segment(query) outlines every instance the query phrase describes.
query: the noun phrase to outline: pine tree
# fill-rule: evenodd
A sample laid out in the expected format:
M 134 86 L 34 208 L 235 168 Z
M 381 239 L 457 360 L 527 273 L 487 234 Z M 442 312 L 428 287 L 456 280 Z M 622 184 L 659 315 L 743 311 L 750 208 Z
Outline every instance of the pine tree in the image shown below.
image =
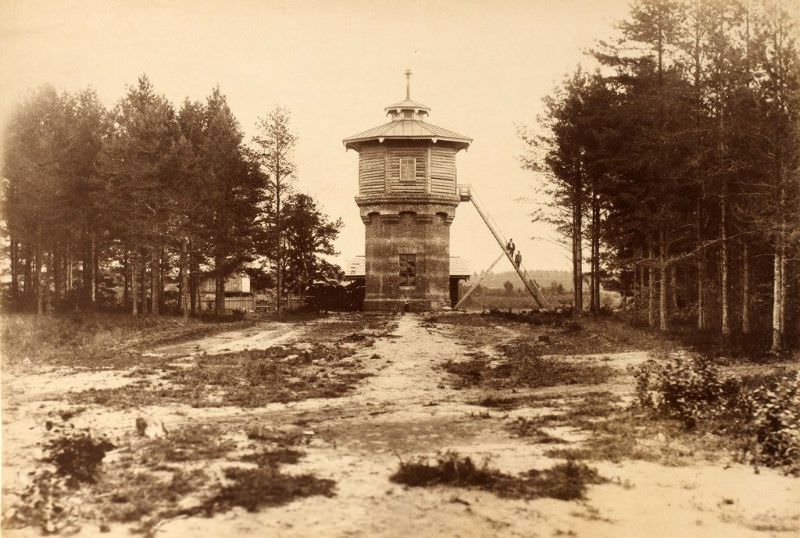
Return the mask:
M 266 218 L 262 223 L 264 231 L 260 253 L 273 263 L 276 275 L 276 311 L 281 312 L 285 285 L 284 278 L 287 261 L 287 243 L 285 217 L 285 206 L 287 199 L 292 193 L 291 184 L 295 178 L 296 167 L 293 161 L 293 154 L 297 141 L 297 135 L 290 129 L 290 116 L 288 111 L 277 106 L 258 122 L 259 133 L 254 139 L 259 162 L 266 179 L 267 207 L 265 212 Z

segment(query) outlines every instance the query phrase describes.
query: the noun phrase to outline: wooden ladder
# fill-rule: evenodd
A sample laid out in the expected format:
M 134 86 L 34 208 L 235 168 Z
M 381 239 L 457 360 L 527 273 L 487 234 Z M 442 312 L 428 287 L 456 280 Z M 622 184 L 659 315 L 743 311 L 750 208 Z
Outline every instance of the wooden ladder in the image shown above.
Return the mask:
M 461 201 L 471 201 L 473 205 L 491 232 L 503 252 L 522 281 L 529 293 L 540 308 L 548 308 L 549 304 L 544 296 L 538 283 L 531 277 L 521 264 L 519 266 L 515 263 L 511 253 L 506 248 L 507 242 L 505 238 L 498 229 L 490 215 L 482 206 L 469 185 L 459 185 L 459 194 Z

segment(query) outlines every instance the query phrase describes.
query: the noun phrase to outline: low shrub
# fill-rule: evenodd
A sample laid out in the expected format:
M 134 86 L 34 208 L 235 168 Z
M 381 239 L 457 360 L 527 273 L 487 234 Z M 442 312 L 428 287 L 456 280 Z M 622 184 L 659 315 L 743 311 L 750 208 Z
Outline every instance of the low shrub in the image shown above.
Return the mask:
M 487 459 L 478 466 L 468 457 L 463 457 L 452 451 L 446 451 L 437 455 L 433 461 L 423 457 L 413 461 L 401 462 L 398 470 L 390 477 L 391 481 L 413 487 L 421 487 L 444 486 L 481 489 L 495 494 L 501 497 L 528 499 L 546 497 L 567 500 L 584 498 L 588 484 L 599 484 L 605 481 L 595 470 L 582 463 L 577 463 L 571 460 L 555 465 L 548 469 L 542 470 L 533 469 L 514 477 L 489 467 Z
M 238 506 L 252 513 L 265 506 L 278 506 L 286 504 L 296 499 L 310 496 L 321 495 L 329 497 L 333 496 L 335 481 L 328 479 L 321 479 L 309 474 L 295 475 L 287 475 L 279 472 L 274 466 L 251 469 L 232 467 L 224 470 L 225 477 L 232 483 L 225 486 L 203 505 L 208 515 Z
M 47 455 L 44 460 L 55 465 L 57 474 L 68 477 L 72 483 L 95 483 L 97 473 L 106 453 L 115 446 L 106 439 L 96 439 L 87 432 L 76 432 L 52 439 L 45 447 Z
M 787 377 L 769 385 L 760 387 L 746 397 L 747 404 L 752 411 L 750 431 L 755 440 L 752 457 L 755 463 L 770 466 L 779 466 L 791 474 L 800 475 L 800 371 L 793 378 Z
M 635 372 L 637 400 L 642 407 L 651 409 L 661 415 L 682 420 L 687 428 L 693 428 L 699 419 L 706 417 L 711 413 L 718 413 L 726 394 L 735 389 L 723 380 L 718 368 L 709 359 L 702 357 L 694 357 L 687 360 L 680 358 L 672 358 L 665 362 L 648 361 Z
M 635 371 L 637 401 L 640 407 L 651 410 L 656 416 L 679 419 L 687 429 L 702 429 L 740 439 L 742 448 L 752 464 L 781 468 L 789 474 L 800 474 L 800 371 L 790 374 L 780 372 L 765 376 L 727 377 L 707 358 L 697 357 L 688 359 L 673 358 L 665 362 L 649 361 Z
M 72 534 L 80 528 L 76 525 L 82 505 L 72 494 L 81 484 L 95 484 L 100 473 L 100 467 L 106 453 L 115 447 L 107 439 L 93 437 L 89 431 L 74 430 L 69 424 L 53 424 L 49 422 L 45 426 L 47 440 L 44 444 L 44 456 L 40 461 L 40 465 L 30 473 L 30 482 L 21 493 L 19 501 L 3 514 L 3 528 L 13 528 L 29 526 L 38 526 L 44 534 Z

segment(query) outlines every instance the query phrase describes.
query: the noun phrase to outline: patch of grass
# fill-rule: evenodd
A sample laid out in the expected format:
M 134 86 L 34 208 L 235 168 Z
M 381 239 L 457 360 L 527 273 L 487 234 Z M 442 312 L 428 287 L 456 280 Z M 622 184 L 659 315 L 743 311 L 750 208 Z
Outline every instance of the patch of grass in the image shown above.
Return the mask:
M 282 464 L 296 464 L 304 454 L 303 452 L 286 448 L 280 448 L 278 449 L 268 450 L 245 455 L 241 457 L 241 461 L 254 463 L 261 467 L 266 467 L 275 468 Z
M 386 336 L 395 324 L 384 316 L 351 316 L 347 318 L 315 320 L 306 326 L 311 344 L 303 344 L 271 347 L 265 350 L 250 350 L 198 357 L 195 366 L 184 368 L 169 364 L 166 359 L 150 362 L 151 368 L 144 369 L 151 374 L 162 374 L 159 380 L 145 379 L 120 388 L 83 391 L 69 394 L 68 398 L 75 403 L 106 405 L 121 408 L 143 405 L 185 403 L 198 407 L 237 406 L 246 407 L 259 407 L 274 402 L 289 402 L 312 398 L 332 398 L 341 396 L 352 390 L 360 380 L 369 375 L 364 370 L 362 361 L 349 358 L 358 351 L 374 344 L 375 338 Z
M 107 452 L 115 446 L 105 438 L 96 439 L 88 432 L 67 432 L 48 441 L 45 446 L 45 456 L 42 460 L 54 465 L 57 474 L 68 477 L 73 485 L 80 483 L 94 483 L 101 464 Z
M 568 313 L 542 313 L 538 312 L 518 313 L 493 312 L 486 314 L 453 314 L 427 317 L 429 322 L 443 325 L 455 333 L 460 340 L 475 348 L 490 345 L 499 345 L 509 342 L 508 330 L 498 330 L 498 327 L 510 329 L 519 334 L 518 343 L 527 343 L 533 346 L 538 354 L 567 355 L 610 353 L 639 350 L 674 349 L 677 345 L 655 332 L 631 326 L 626 320 L 614 316 L 584 317 L 577 321 Z
M 720 462 L 720 453 L 737 447 L 722 437 L 688 432 L 684 429 L 679 421 L 667 419 L 654 421 L 643 412 L 633 409 L 615 411 L 599 420 L 584 423 L 579 425 L 591 435 L 577 446 L 553 448 L 544 453 L 549 457 L 566 458 L 591 461 L 609 461 L 617 463 L 626 460 L 640 460 L 658 462 L 665 465 L 675 465 L 684 464 L 698 459 L 711 462 Z
M 509 423 L 505 426 L 514 436 L 518 437 L 525 438 L 536 444 L 544 444 L 565 443 L 563 439 L 554 436 L 542 430 L 536 419 L 528 419 L 524 417 L 519 417 Z
M 148 362 L 139 355 L 142 350 L 173 343 L 195 339 L 219 332 L 252 326 L 252 320 L 233 323 L 205 322 L 199 320 L 165 316 L 132 316 L 124 314 L 85 314 L 42 316 L 17 314 L 0 316 L 0 324 L 3 328 L 0 343 L 4 365 L 25 367 L 52 364 L 84 367 L 94 369 L 129 366 L 132 362 Z
M 240 461 L 256 464 L 256 468 L 231 467 L 224 470 L 225 478 L 232 482 L 225 485 L 203 503 L 202 510 L 208 515 L 238 506 L 252 512 L 267 506 L 278 506 L 286 504 L 298 498 L 321 495 L 330 497 L 334 495 L 335 481 L 328 479 L 320 479 L 311 474 L 291 475 L 281 473 L 280 465 L 297 463 L 304 453 L 296 450 L 285 448 L 276 448 L 241 456 Z
M 178 507 L 179 502 L 188 494 L 201 492 L 210 479 L 202 469 L 183 470 L 174 469 L 169 472 L 154 473 L 147 471 L 122 470 L 113 476 L 107 476 L 94 491 L 95 498 L 101 499 L 98 508 L 103 517 L 109 521 L 128 523 L 139 523 L 143 529 L 150 527 L 162 518 L 175 516 L 181 511 Z
M 239 406 L 244 407 L 259 407 L 274 402 L 289 402 L 312 398 L 332 398 L 341 396 L 352 390 L 358 382 L 369 375 L 363 371 L 361 362 L 348 359 L 360 348 L 337 341 L 332 343 L 314 343 L 310 346 L 276 346 L 263 350 L 251 350 L 199 357 L 192 368 L 163 367 L 164 374 L 159 382 L 144 380 L 120 388 L 84 391 L 70 394 L 70 399 L 76 403 L 90 403 L 124 408 L 137 405 L 163 403 L 188 403 L 196 407 Z
M 523 406 L 527 398 L 519 397 L 506 398 L 493 396 L 488 396 L 468 403 L 471 405 L 475 405 L 504 410 L 510 410 Z
M 208 424 L 187 425 L 169 433 L 162 438 L 148 440 L 139 452 L 141 453 L 140 463 L 147 465 L 157 465 L 166 462 L 189 462 L 218 459 L 223 457 L 229 452 L 236 449 L 236 443 L 229 439 L 225 438 L 223 429 L 219 426 Z
M 426 458 L 408 462 L 401 462 L 398 470 L 390 477 L 391 481 L 413 487 L 422 487 L 443 486 L 480 489 L 491 492 L 501 497 L 528 499 L 546 497 L 568 500 L 583 498 L 588 485 L 604 482 L 597 472 L 584 464 L 568 461 L 544 470 L 530 470 L 518 476 L 509 475 L 489 467 L 487 461 L 478 466 L 468 457 L 463 457 L 454 452 L 446 452 L 441 454 L 432 462 Z
M 53 457 L 45 459 L 35 471 L 32 485 L 20 494 L 20 500 L 5 513 L 3 527 L 38 526 L 46 534 L 79 532 L 81 526 L 105 529 L 108 522 L 130 523 L 134 532 L 151 533 L 160 521 L 186 515 L 211 514 L 239 506 L 254 510 L 262 506 L 280 505 L 307 495 L 333 495 L 334 481 L 315 478 L 312 474 L 292 475 L 281 473 L 281 465 L 298 463 L 305 453 L 287 447 L 296 441 L 292 433 L 273 432 L 268 439 L 265 433 L 247 439 L 243 434 L 252 429 L 252 422 L 233 419 L 210 424 L 191 423 L 168 431 L 165 437 L 156 439 L 133 437 L 115 452 L 115 458 L 99 465 L 98 444 L 105 451 L 106 445 L 95 441 L 88 445 L 82 432 L 70 434 L 70 438 L 81 442 L 61 443 L 63 428 L 72 432 L 70 424 L 54 423 L 45 434 L 55 437 Z M 227 465 L 238 465 L 225 469 L 223 481 L 217 474 L 206 471 L 210 465 Z M 80 479 L 81 488 L 69 487 L 72 474 Z M 65 466 L 63 475 L 57 470 Z
M 500 346 L 505 360 L 494 361 L 485 354 L 476 353 L 467 361 L 448 361 L 442 366 L 445 370 L 458 376 L 457 387 L 474 386 L 486 386 L 498 388 L 515 387 L 544 387 L 562 385 L 591 384 L 600 384 L 606 382 L 614 373 L 613 369 L 605 365 L 598 365 L 585 362 L 581 363 L 555 358 L 543 358 L 534 347 L 525 343 L 517 343 Z
M 570 399 L 567 407 L 558 416 L 558 421 L 564 424 L 568 424 L 588 429 L 592 429 L 597 421 L 611 416 L 620 409 L 618 403 L 620 398 L 608 392 L 594 392 L 581 395 L 577 397 Z
M 233 483 L 224 487 L 203 505 L 204 509 L 208 515 L 238 506 L 242 507 L 251 512 L 267 506 L 278 506 L 286 504 L 298 498 L 318 495 L 333 496 L 335 481 L 327 479 L 321 479 L 309 474 L 295 475 L 288 475 L 280 473 L 273 467 L 260 467 L 253 469 L 229 468 L 225 470 L 225 477 Z

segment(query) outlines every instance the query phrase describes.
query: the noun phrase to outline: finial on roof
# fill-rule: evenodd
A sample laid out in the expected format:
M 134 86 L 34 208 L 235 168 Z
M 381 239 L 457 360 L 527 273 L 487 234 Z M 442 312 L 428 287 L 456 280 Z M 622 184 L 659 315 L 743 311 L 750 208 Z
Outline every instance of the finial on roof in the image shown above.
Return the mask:
M 405 74 L 405 75 L 407 79 L 407 84 L 406 99 L 410 99 L 410 79 L 412 72 L 410 69 L 406 69 Z

